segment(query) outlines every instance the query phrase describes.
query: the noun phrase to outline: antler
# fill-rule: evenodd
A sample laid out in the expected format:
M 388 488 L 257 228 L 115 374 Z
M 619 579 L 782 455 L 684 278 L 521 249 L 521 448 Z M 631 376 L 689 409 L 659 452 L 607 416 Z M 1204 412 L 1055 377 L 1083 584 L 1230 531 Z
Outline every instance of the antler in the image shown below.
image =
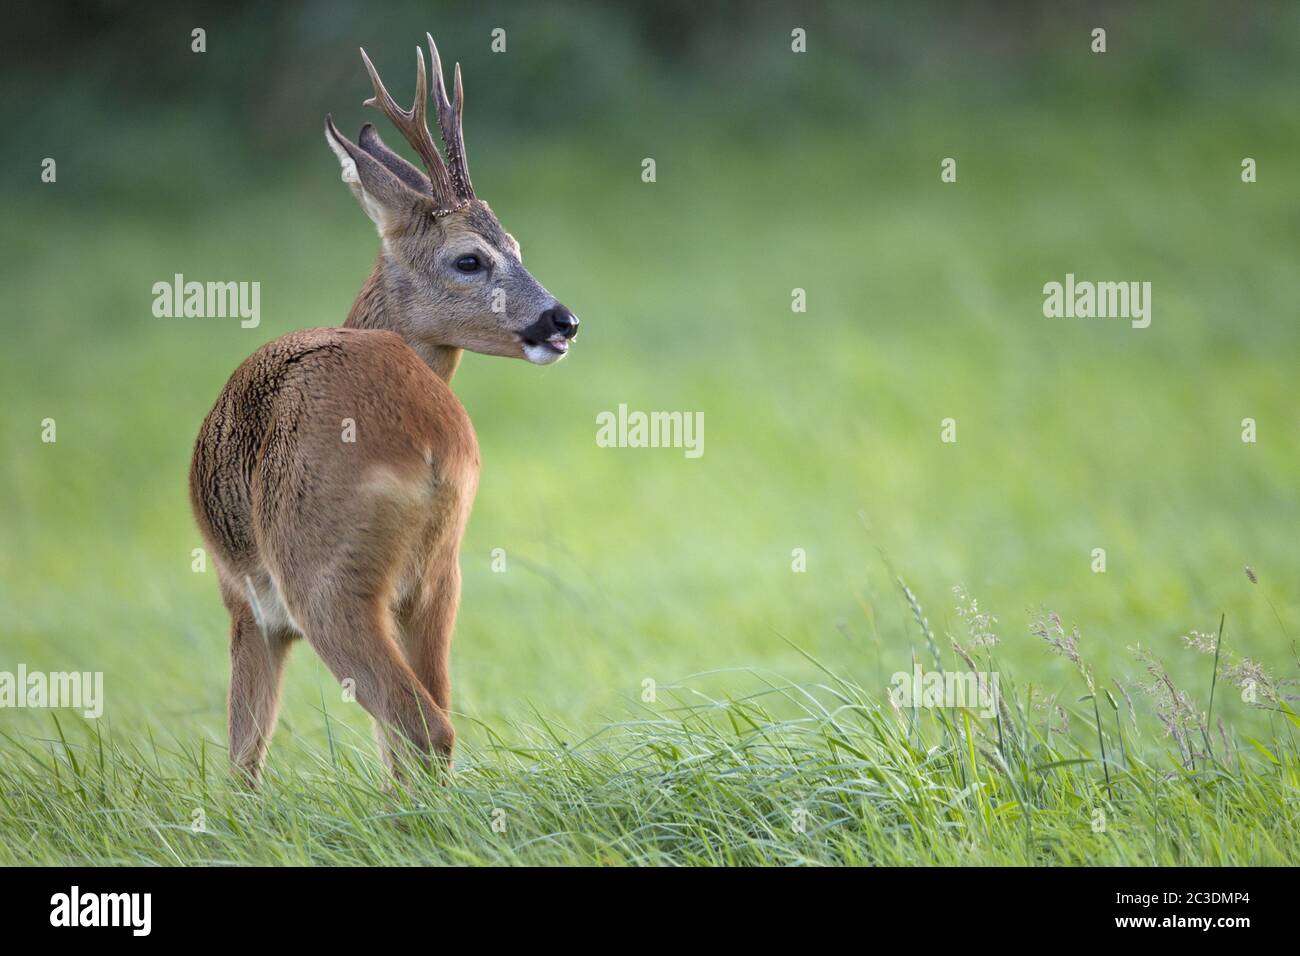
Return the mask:
M 462 205 L 472 194 L 465 196 L 455 187 L 427 126 L 427 73 L 422 51 L 417 47 L 418 70 L 416 96 L 411 110 L 402 110 L 389 94 L 365 51 L 361 48 L 361 54 L 376 94 L 365 101 L 364 105 L 374 106 L 384 113 L 418 153 L 427 169 L 435 200 L 447 211 Z M 441 89 L 441 71 L 438 70 L 438 84 Z
M 447 98 L 441 59 L 431 34 L 426 33 L 431 55 L 434 78 L 434 94 L 440 128 L 448 160 L 452 182 L 458 197 L 466 201 L 475 198 L 468 170 L 463 138 L 462 114 L 464 101 L 460 64 L 456 63 L 454 69 L 454 106 Z

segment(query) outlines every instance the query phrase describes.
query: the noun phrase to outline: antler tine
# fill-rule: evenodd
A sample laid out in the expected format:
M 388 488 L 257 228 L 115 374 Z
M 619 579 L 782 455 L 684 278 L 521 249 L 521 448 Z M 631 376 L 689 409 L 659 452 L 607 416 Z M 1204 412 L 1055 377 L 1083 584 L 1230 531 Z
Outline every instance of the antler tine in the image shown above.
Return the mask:
M 426 67 L 422 51 L 417 46 L 417 85 L 415 102 L 410 110 L 401 109 L 388 92 L 364 48 L 360 51 L 375 92 L 374 96 L 364 101 L 364 105 L 376 107 L 390 120 L 419 154 L 428 172 L 435 197 L 443 206 L 452 207 L 459 204 L 447 167 L 437 149 L 427 125 L 427 98 L 428 92 Z
M 447 155 L 450 175 L 458 197 L 467 200 L 475 197 L 468 170 L 463 138 L 463 86 L 459 62 L 454 66 L 454 105 L 447 98 L 441 59 L 431 34 L 425 33 L 430 49 L 434 80 L 434 97 L 438 115 L 438 121 Z

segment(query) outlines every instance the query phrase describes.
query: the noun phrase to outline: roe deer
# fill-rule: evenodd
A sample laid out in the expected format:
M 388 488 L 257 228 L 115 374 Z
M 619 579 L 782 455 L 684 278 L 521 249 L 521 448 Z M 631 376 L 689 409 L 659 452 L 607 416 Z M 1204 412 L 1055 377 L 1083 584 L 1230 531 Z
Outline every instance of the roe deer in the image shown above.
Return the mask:
M 262 346 L 235 371 L 200 428 L 190 469 L 190 493 L 198 525 L 215 561 L 223 601 L 230 614 L 229 754 L 234 767 L 256 785 L 275 721 L 284 659 L 292 640 L 304 636 L 339 681 L 354 680 L 356 699 L 375 719 L 380 746 L 390 767 L 403 750 L 427 762 L 450 761 L 454 735 L 450 714 L 449 647 L 460 594 L 459 547 L 478 480 L 479 452 L 471 421 L 448 385 L 464 349 L 546 365 L 564 357 L 579 321 L 523 268 L 519 245 L 472 190 L 462 136 L 463 91 L 459 63 L 455 67 L 454 102 L 448 101 L 438 49 L 428 36 L 445 163 L 426 125 L 427 83 L 424 57 L 419 47 L 415 106 L 399 109 L 362 49 L 375 96 L 365 101 L 386 115 L 420 155 L 427 175 L 389 149 L 369 123 L 351 143 L 326 116 L 325 136 L 353 193 L 378 230 L 381 251 L 343 326 L 294 332 Z

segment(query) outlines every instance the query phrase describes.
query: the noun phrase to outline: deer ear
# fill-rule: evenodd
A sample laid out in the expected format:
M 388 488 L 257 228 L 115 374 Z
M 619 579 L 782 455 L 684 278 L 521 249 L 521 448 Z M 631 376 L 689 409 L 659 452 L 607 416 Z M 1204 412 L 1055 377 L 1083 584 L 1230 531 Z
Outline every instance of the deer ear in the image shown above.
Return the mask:
M 360 148 L 379 161 L 409 188 L 425 195 L 432 196 L 432 187 L 427 176 L 384 143 L 373 124 L 367 122 L 361 129 L 357 142 Z
M 388 224 L 409 214 L 412 207 L 424 200 L 421 195 L 409 188 L 382 163 L 343 136 L 334 125 L 331 117 L 327 115 L 325 127 L 326 141 L 340 162 L 343 180 L 349 187 L 370 219 L 374 222 L 382 237 Z

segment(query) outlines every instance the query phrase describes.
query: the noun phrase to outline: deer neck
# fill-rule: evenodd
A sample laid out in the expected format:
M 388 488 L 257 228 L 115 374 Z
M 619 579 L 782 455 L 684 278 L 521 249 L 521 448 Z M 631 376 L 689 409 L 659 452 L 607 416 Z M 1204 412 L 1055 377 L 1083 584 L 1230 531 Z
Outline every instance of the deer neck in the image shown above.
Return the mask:
M 462 348 L 436 343 L 416 334 L 415 330 L 429 323 L 419 322 L 420 310 L 415 293 L 409 282 L 381 250 L 371 272 L 355 300 L 345 323 L 345 327 L 388 330 L 400 335 L 407 343 L 438 376 L 449 384 L 462 356 Z

